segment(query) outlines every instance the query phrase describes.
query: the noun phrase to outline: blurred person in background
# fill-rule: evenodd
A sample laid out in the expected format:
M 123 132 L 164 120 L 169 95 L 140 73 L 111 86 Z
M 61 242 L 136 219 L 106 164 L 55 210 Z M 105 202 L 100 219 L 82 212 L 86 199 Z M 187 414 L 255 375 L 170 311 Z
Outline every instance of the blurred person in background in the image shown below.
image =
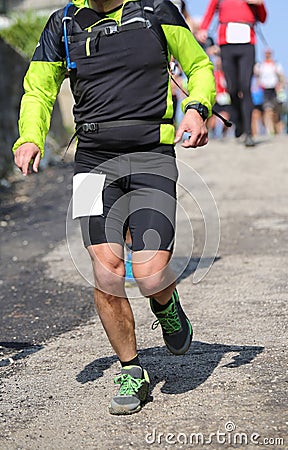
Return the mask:
M 230 120 L 231 110 L 231 99 L 228 91 L 227 90 L 227 84 L 224 73 L 222 67 L 222 62 L 220 56 L 216 56 L 214 60 L 214 73 L 216 89 L 216 101 L 214 105 L 213 110 L 214 110 L 223 116 L 226 120 Z M 218 136 L 218 131 L 220 128 L 220 136 L 224 138 L 227 134 L 228 128 L 213 114 L 208 120 L 207 126 L 212 138 Z
M 284 102 L 283 91 L 285 94 L 285 77 L 282 65 L 274 60 L 272 50 L 268 48 L 264 51 L 264 61 L 255 65 L 255 73 L 259 78 L 259 83 L 263 89 L 264 97 L 263 103 L 264 115 L 264 121 L 266 129 L 269 135 L 274 135 L 283 131 L 283 122 L 281 121 L 282 109 L 282 105 Z
M 173 106 L 173 119 L 175 124 L 177 125 L 177 118 L 179 114 L 179 101 L 182 101 L 185 96 L 183 91 L 186 86 L 184 76 L 185 76 L 179 63 L 172 55 L 169 67 L 171 76 L 171 86 Z M 182 118 L 184 116 L 181 114 Z
M 200 17 L 193 17 L 193 26 L 192 31 L 195 37 L 198 42 L 208 55 L 210 59 L 213 63 L 214 65 L 214 57 L 219 56 L 220 52 L 219 46 L 215 44 L 215 42 L 212 36 L 207 34 L 207 38 L 204 40 L 200 41 L 198 38 L 198 34 L 202 22 L 202 18 Z
M 252 131 L 252 136 L 254 137 L 259 135 L 263 132 L 265 127 L 264 122 L 263 106 L 264 98 L 264 94 L 263 89 L 260 83 L 259 78 L 255 73 L 252 78 L 251 87 L 251 93 L 253 104 L 252 121 L 251 125 Z
M 182 119 L 183 115 L 178 108 L 179 100 L 183 100 L 183 94 L 182 89 L 184 89 L 185 80 L 185 76 L 179 63 L 172 55 L 169 65 L 170 73 L 173 78 L 171 78 L 171 86 L 173 106 L 174 109 L 173 116 L 174 123 L 177 124 L 177 119 Z M 184 17 L 185 21 L 189 27 L 190 31 L 193 32 L 193 26 L 194 22 L 187 10 L 185 2 L 182 0 L 171 0 L 172 3 L 177 7 L 180 14 Z M 176 82 L 175 84 L 174 79 Z
M 197 35 L 197 39 L 201 42 L 206 42 L 208 35 L 208 29 L 214 15 L 217 11 L 219 20 L 218 33 L 218 45 L 220 46 L 223 69 L 232 103 L 232 119 L 235 124 L 235 137 L 238 138 L 245 132 L 245 143 L 246 147 L 251 147 L 255 146 L 252 136 L 251 123 L 253 107 L 250 88 L 253 69 L 255 62 L 255 47 L 256 37 L 254 28 L 257 21 L 264 23 L 267 15 L 265 6 L 263 0 L 210 0 Z

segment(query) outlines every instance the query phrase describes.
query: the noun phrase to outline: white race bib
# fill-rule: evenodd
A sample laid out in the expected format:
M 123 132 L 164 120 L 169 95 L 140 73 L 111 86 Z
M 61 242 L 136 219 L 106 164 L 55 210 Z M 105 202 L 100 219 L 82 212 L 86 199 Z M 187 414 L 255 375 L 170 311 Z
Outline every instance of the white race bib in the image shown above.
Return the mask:
M 103 214 L 103 203 L 102 194 L 104 186 L 106 176 L 105 174 L 89 173 L 78 173 L 73 178 L 73 219 L 78 217 L 89 216 L 97 216 Z
M 246 43 L 250 43 L 251 39 L 251 30 L 249 25 L 248 24 L 240 23 L 230 22 L 227 24 L 226 33 L 226 39 L 227 43 L 231 44 L 235 44 L 239 43 L 242 44 Z

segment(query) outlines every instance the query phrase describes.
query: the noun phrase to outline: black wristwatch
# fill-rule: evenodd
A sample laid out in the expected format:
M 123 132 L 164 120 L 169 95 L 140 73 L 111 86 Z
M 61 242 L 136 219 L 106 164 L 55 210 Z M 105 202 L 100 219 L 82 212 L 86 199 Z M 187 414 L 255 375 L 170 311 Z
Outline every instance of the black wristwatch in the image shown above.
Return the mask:
M 208 109 L 207 107 L 199 102 L 194 102 L 196 103 L 188 103 L 185 108 L 185 113 L 186 113 L 188 109 L 194 109 L 199 113 L 203 120 L 204 121 L 207 119 L 209 114 Z

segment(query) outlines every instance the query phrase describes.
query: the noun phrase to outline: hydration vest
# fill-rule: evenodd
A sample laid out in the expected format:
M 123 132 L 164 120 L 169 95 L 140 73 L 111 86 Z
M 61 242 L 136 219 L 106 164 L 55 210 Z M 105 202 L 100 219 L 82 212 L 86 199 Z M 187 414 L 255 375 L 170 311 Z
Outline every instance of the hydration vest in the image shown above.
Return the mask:
M 164 117 L 167 107 L 167 88 L 169 80 L 168 65 L 168 51 L 166 38 L 159 21 L 154 13 L 153 0 L 130 1 L 124 6 L 120 25 L 116 20 L 89 8 L 78 8 L 71 3 L 66 6 L 63 19 L 63 38 L 66 54 L 66 62 L 75 103 L 73 110 L 76 124 L 76 133 L 97 133 L 97 149 L 107 148 L 107 142 L 113 147 L 113 135 L 110 128 L 121 127 L 123 145 L 132 146 L 139 141 L 145 145 L 160 143 L 160 126 L 164 124 L 173 126 L 173 117 Z M 115 135 L 119 149 L 119 129 Z
M 167 44 L 165 36 L 159 21 L 154 12 L 154 4 L 153 0 L 140 0 L 140 2 L 134 2 L 140 5 L 139 16 L 135 16 L 119 25 L 112 19 L 108 17 L 103 17 L 94 10 L 89 8 L 78 8 L 72 3 L 67 4 L 64 11 L 63 24 L 63 40 L 65 49 L 67 68 L 70 71 L 76 68 L 76 63 L 70 60 L 70 44 L 81 43 L 86 42 L 86 53 L 89 57 L 89 48 L 92 42 L 97 43 L 98 38 L 104 36 L 108 37 L 114 34 L 137 29 L 146 28 L 155 34 L 161 44 L 162 48 L 166 55 L 168 64 Z

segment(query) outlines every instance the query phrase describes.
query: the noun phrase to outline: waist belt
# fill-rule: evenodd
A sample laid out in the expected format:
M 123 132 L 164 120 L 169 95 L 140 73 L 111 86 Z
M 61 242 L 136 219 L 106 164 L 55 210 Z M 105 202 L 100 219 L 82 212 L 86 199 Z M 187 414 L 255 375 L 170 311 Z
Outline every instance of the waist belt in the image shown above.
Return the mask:
M 97 132 L 101 130 L 125 126 L 150 125 L 173 124 L 173 120 L 171 119 L 140 120 L 136 119 L 127 120 L 123 119 L 125 120 L 120 120 L 104 122 L 96 122 L 79 124 L 76 131 L 78 133 L 79 131 L 90 132 Z
M 97 133 L 102 130 L 112 128 L 125 126 L 154 125 L 169 124 L 173 125 L 173 119 L 152 119 L 148 120 L 128 119 L 126 120 L 125 119 L 121 120 L 112 121 L 104 122 L 79 123 L 78 123 L 75 131 L 68 144 L 64 154 L 61 161 L 63 161 L 70 146 L 73 141 L 79 132 L 82 131 L 86 133 Z

